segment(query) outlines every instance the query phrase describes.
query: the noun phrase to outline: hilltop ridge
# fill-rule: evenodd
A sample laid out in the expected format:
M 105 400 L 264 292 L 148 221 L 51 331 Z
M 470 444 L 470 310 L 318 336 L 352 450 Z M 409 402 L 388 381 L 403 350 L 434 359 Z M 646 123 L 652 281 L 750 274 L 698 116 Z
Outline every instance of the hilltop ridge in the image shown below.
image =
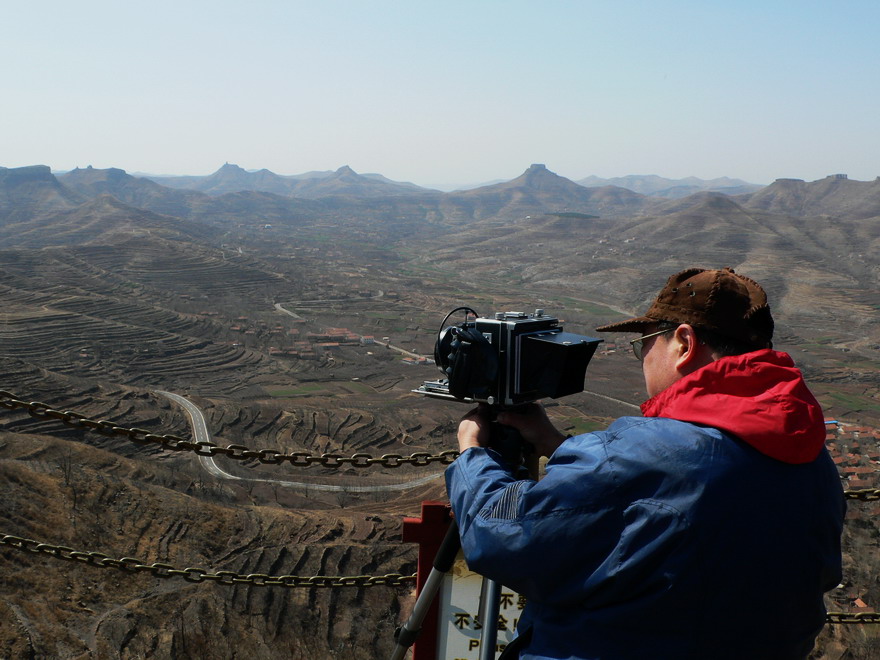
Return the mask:
M 264 168 L 256 171 L 248 171 L 235 164 L 226 163 L 209 176 L 146 176 L 152 181 L 168 187 L 198 191 L 214 196 L 243 191 L 264 192 L 285 196 L 293 196 L 307 198 L 336 195 L 373 196 L 410 194 L 429 191 L 413 184 L 396 182 L 379 175 L 359 175 L 347 164 L 331 172 L 310 172 L 303 175 L 281 176 Z
M 521 217 L 535 211 L 556 212 L 576 212 L 591 215 L 621 215 L 640 212 L 645 197 L 624 189 L 611 186 L 589 189 L 551 171 L 544 164 L 533 164 L 519 176 L 509 181 L 458 192 L 447 193 L 445 198 L 461 204 L 480 203 L 480 217 L 494 216 Z
M 0 220 L 14 220 L 45 211 L 71 208 L 83 202 L 84 198 L 60 183 L 48 166 L 37 165 L 17 168 L 0 167 Z
M 737 201 L 749 208 L 753 208 L 800 217 L 826 215 L 857 219 L 880 217 L 880 177 L 870 182 L 850 180 L 846 175 L 831 175 L 811 183 L 795 179 L 778 179 L 772 184 L 753 193 L 736 197 Z

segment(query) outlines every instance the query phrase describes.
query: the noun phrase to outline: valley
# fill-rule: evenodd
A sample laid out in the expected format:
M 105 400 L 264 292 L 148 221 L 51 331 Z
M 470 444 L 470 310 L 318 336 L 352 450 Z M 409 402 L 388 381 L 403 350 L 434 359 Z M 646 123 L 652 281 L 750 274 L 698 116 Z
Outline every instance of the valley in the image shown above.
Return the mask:
M 281 453 L 403 455 L 449 451 L 464 405 L 423 398 L 410 390 L 440 374 L 430 359 L 439 325 L 449 310 L 465 304 L 483 313 L 542 308 L 579 334 L 646 308 L 667 275 L 689 265 L 730 266 L 766 284 L 777 323 L 776 348 L 792 353 L 829 417 L 870 429 L 880 425 L 880 184 L 840 180 L 777 184 L 746 193 L 701 192 L 672 200 L 609 186 L 589 190 L 534 164 L 513 182 L 453 194 L 399 187 L 385 197 L 349 170 L 328 175 L 326 194 L 315 181 L 305 185 L 265 190 L 169 187 L 115 170 L 83 170 L 56 177 L 45 168 L 0 169 L 0 388 L 21 399 L 156 433 L 190 438 L 193 422 L 173 393 L 197 405 L 213 442 Z M 246 574 L 373 575 L 415 572 L 417 548 L 400 540 L 403 516 L 418 516 L 421 501 L 446 499 L 441 466 L 299 467 L 167 451 L 4 409 L 0 423 L 3 517 L 1 533 L 119 557 Z M 5 578 L 0 594 L 0 657 L 117 657 L 385 657 L 393 646 L 393 632 L 413 603 L 411 588 L 297 589 L 187 582 L 121 572 L 1 548 Z M 600 429 L 644 400 L 642 375 L 624 337 L 607 336 L 588 369 L 584 393 L 546 402 L 549 416 L 566 434 Z M 848 562 L 858 576 L 847 588 L 878 608 L 875 517 L 865 514 L 848 534 Z M 871 649 L 870 635 L 836 626 L 822 634 L 823 657 L 838 658 L 846 647 Z

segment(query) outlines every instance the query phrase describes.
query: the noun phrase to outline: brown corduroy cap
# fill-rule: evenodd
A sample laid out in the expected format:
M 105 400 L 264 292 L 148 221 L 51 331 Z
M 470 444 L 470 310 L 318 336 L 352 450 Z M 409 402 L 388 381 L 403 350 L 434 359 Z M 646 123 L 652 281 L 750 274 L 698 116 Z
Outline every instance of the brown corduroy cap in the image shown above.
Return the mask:
M 774 324 L 763 288 L 753 280 L 735 273 L 733 269 L 711 270 L 699 268 L 690 268 L 671 276 L 645 315 L 620 322 L 601 326 L 595 330 L 602 332 L 643 332 L 645 326 L 663 321 L 686 323 L 759 348 L 771 348 Z

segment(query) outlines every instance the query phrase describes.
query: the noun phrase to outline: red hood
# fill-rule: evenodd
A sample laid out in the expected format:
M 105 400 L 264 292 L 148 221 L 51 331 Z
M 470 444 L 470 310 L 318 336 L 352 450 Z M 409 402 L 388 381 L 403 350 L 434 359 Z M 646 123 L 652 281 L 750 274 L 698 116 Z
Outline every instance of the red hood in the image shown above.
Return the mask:
M 663 417 L 710 426 L 731 433 L 764 454 L 780 461 L 796 464 L 810 462 L 816 458 L 825 443 L 825 425 L 821 407 L 807 387 L 800 372 L 788 354 L 767 349 L 720 359 L 683 378 L 670 387 L 642 404 L 642 413 L 648 417 Z

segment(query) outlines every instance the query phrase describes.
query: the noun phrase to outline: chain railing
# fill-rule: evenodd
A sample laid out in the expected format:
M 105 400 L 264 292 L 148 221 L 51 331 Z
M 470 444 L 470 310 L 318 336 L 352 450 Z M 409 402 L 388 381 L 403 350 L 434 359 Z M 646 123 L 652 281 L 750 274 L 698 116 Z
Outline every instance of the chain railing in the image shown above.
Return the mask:
M 357 468 L 367 468 L 377 466 L 392 468 L 408 465 L 422 467 L 437 463 L 449 466 L 459 455 L 458 450 L 449 450 L 434 454 L 427 452 L 416 452 L 406 456 L 394 453 L 389 453 L 376 457 L 366 453 L 356 453 L 350 456 L 328 453 L 316 455 L 300 451 L 285 453 L 272 449 L 252 449 L 242 445 L 233 444 L 223 447 L 209 441 L 193 441 L 170 434 L 155 434 L 143 429 L 123 427 L 107 420 L 95 420 L 73 411 L 61 411 L 39 402 L 30 402 L 19 399 L 9 392 L 0 390 L 0 407 L 25 410 L 30 416 L 40 419 L 52 419 L 70 427 L 88 430 L 106 436 L 120 436 L 140 445 L 155 444 L 172 451 L 190 451 L 200 456 L 225 456 L 231 459 L 242 461 L 255 459 L 263 464 L 279 465 L 286 462 L 298 467 L 306 467 L 316 464 L 330 468 L 352 467 Z
M 41 554 L 68 561 L 76 561 L 100 568 L 115 568 L 130 574 L 146 572 L 157 578 L 181 578 L 191 583 L 212 582 L 225 585 L 276 586 L 291 588 L 340 588 L 353 587 L 362 588 L 378 586 L 399 587 L 410 587 L 416 582 L 417 574 L 407 575 L 392 573 L 383 575 L 329 576 L 268 575 L 259 573 L 239 574 L 232 571 L 221 571 L 211 572 L 201 568 L 188 567 L 181 569 L 161 562 L 147 563 L 133 557 L 112 558 L 102 553 L 93 551 L 78 551 L 65 546 L 53 545 L 11 535 L 0 535 L 0 546 L 5 546 L 33 554 Z M 843 612 L 831 611 L 826 614 L 826 623 L 850 625 L 880 624 L 880 613 L 870 612 Z
M 212 456 L 222 455 L 237 460 L 248 460 L 255 459 L 261 463 L 277 465 L 288 462 L 297 467 L 307 467 L 314 464 L 332 468 L 347 466 L 362 468 L 377 466 L 395 468 L 404 465 L 427 466 L 433 463 L 450 464 L 459 456 L 458 450 L 447 450 L 434 455 L 428 452 L 416 452 L 407 456 L 391 453 L 376 457 L 366 453 L 355 453 L 350 456 L 328 453 L 317 455 L 298 451 L 287 454 L 271 449 L 251 449 L 243 445 L 232 444 L 224 447 L 208 441 L 195 442 L 170 434 L 157 435 L 143 429 L 123 427 L 107 420 L 94 420 L 76 412 L 55 410 L 45 403 L 23 401 L 7 391 L 0 390 L 0 407 L 25 410 L 31 417 L 56 420 L 70 427 L 88 430 L 106 436 L 120 436 L 138 444 L 156 444 L 171 451 L 191 451 L 201 456 Z M 845 490 L 845 495 L 849 499 L 867 502 L 880 500 L 880 489 L 876 488 Z
M 867 488 L 865 489 L 854 489 L 845 491 L 845 495 L 847 499 L 855 500 L 865 502 L 877 501 L 880 500 L 880 489 L 876 488 Z
M 826 623 L 831 624 L 880 624 L 880 613 L 872 612 L 827 612 L 826 617 Z
M 0 545 L 35 554 L 43 554 L 64 560 L 80 562 L 101 568 L 114 568 L 130 573 L 148 572 L 158 578 L 182 578 L 187 581 L 198 583 L 208 581 L 229 585 L 245 584 L 254 586 L 311 587 L 336 587 L 410 586 L 416 582 L 416 575 L 406 575 L 395 573 L 372 576 L 363 575 L 351 576 L 329 576 L 319 575 L 307 577 L 296 575 L 239 574 L 231 571 L 212 572 L 201 568 L 190 567 L 181 569 L 164 563 L 147 563 L 133 557 L 112 558 L 100 552 L 75 550 L 66 546 L 54 545 L 16 536 L 2 534 L 0 538 Z
M 407 464 L 424 467 L 433 463 L 451 464 L 459 455 L 459 451 L 449 450 L 436 454 L 417 452 L 410 455 L 388 454 L 377 457 L 364 453 L 357 453 L 347 457 L 336 454 L 313 455 L 306 452 L 284 453 L 269 449 L 254 450 L 242 445 L 219 446 L 211 442 L 194 442 L 169 434 L 158 435 L 139 428 L 127 428 L 105 420 L 95 420 L 75 412 L 56 410 L 44 403 L 23 401 L 7 391 L 0 390 L 0 407 L 25 410 L 31 417 L 57 420 L 63 424 L 108 436 L 122 436 L 138 444 L 157 444 L 172 451 L 191 451 L 201 456 L 223 455 L 236 460 L 257 460 L 261 463 L 277 465 L 286 462 L 303 468 L 316 463 L 326 467 L 351 466 L 361 468 L 374 466 L 397 467 Z M 161 578 L 179 578 L 196 583 L 208 581 L 229 585 L 244 584 L 256 586 L 308 587 L 331 587 L 408 586 L 415 582 L 416 575 L 389 574 L 376 576 L 316 576 L 306 577 L 294 575 L 239 574 L 231 571 L 211 572 L 201 568 L 176 568 L 168 564 L 156 562 L 149 564 L 130 557 L 115 559 L 102 553 L 77 551 L 65 546 L 53 545 L 11 535 L 0 535 L 0 544 L 30 553 L 47 555 L 69 561 L 79 561 L 96 567 L 115 568 L 131 573 L 146 572 Z M 826 622 L 830 624 L 880 624 L 880 612 L 827 612 Z M 845 490 L 846 499 L 868 502 L 880 501 L 880 488 Z

